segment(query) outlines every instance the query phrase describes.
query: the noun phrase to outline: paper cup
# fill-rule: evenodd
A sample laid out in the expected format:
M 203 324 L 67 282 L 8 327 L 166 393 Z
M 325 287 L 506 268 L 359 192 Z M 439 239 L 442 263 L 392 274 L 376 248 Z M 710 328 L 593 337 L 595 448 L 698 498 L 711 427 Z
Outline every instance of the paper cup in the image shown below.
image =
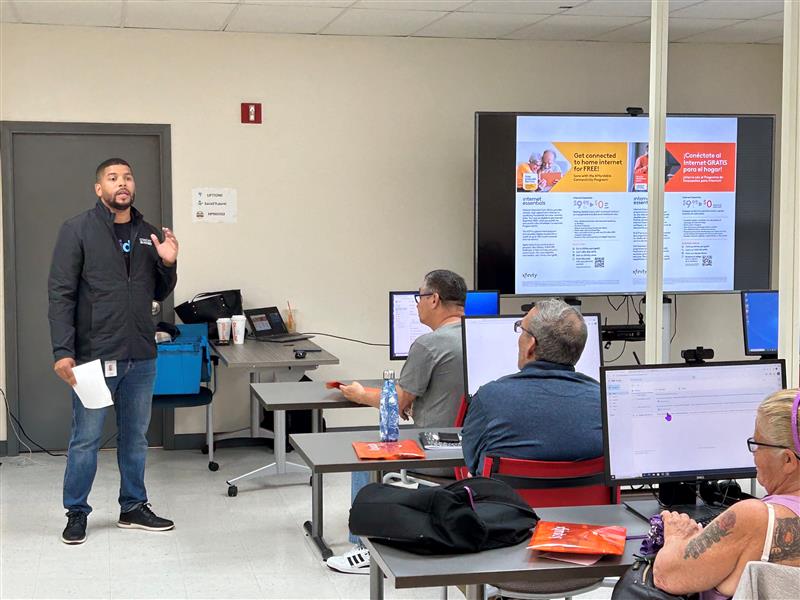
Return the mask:
M 244 315 L 234 315 L 231 320 L 232 326 L 232 336 L 234 344 L 244 344 L 245 338 L 245 327 L 246 319 Z
M 230 339 L 231 333 L 232 322 L 231 318 L 219 318 L 216 322 L 218 334 L 218 339 L 221 341 L 227 341 Z

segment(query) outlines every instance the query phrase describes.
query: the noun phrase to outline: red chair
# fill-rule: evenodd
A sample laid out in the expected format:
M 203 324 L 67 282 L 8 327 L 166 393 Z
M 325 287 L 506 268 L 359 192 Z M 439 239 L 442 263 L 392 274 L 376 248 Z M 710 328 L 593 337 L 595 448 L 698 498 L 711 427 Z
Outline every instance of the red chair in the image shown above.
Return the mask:
M 605 485 L 603 457 L 580 461 L 540 461 L 498 457 L 489 455 L 484 460 L 482 475 L 503 481 L 516 490 L 533 508 L 616 504 L 620 502 L 620 493 L 618 488 Z
M 459 427 L 463 426 L 468 407 L 465 395 L 462 395 L 454 426 Z M 454 467 L 454 472 L 456 480 L 460 480 L 468 478 L 469 474 L 468 468 L 465 465 L 460 467 Z
M 620 493 L 618 488 L 605 485 L 603 457 L 580 461 L 540 461 L 509 458 L 487 455 L 484 459 L 482 475 L 503 481 L 516 490 L 532 508 L 615 504 L 620 501 Z M 516 598 L 534 600 L 562 597 L 571 598 L 575 595 L 586 593 L 604 585 L 604 578 L 575 578 L 547 583 L 521 582 L 504 582 L 498 586 L 500 595 L 504 598 Z

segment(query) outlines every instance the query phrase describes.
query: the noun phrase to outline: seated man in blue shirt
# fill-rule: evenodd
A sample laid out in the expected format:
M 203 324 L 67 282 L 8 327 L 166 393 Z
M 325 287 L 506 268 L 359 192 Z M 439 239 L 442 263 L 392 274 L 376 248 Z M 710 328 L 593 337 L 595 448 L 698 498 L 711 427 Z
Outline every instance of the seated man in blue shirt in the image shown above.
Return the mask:
M 587 328 L 582 316 L 576 309 L 559 300 L 549 299 L 537 302 L 523 319 L 515 324 L 515 331 L 520 332 L 518 364 L 520 371 L 483 385 L 471 399 L 462 431 L 462 444 L 466 464 L 472 474 L 480 475 L 485 455 L 490 454 L 503 457 L 534 460 L 567 461 L 595 458 L 603 454 L 599 383 L 590 377 L 575 371 L 574 366 L 580 357 L 587 339 Z

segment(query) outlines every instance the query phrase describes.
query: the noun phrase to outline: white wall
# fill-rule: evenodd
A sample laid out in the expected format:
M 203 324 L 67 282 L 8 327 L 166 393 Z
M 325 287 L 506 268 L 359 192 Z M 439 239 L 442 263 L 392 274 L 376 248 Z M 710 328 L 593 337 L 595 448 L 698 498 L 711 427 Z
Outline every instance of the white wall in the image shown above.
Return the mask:
M 202 290 L 242 287 L 246 305 L 296 305 L 299 328 L 387 342 L 387 290 L 417 287 L 422 274 L 434 267 L 448 267 L 472 279 L 473 207 L 473 118 L 476 110 L 575 111 L 618 112 L 631 105 L 646 107 L 648 95 L 648 45 L 293 36 L 49 27 L 0 25 L 0 118 L 6 120 L 163 123 L 172 125 L 174 228 L 181 245 L 176 303 Z M 779 113 L 781 47 L 732 45 L 671 46 L 668 111 L 681 112 Z M 738 296 L 702 296 L 679 300 L 680 344 L 718 346 L 725 356 L 741 353 Z M 377 377 L 388 362 L 388 351 L 320 337 L 317 341 L 341 359 L 340 366 L 322 368 L 312 376 L 322 378 Z M 190 222 L 190 189 L 200 186 L 237 188 L 240 220 L 236 225 L 200 225 Z M 246 378 L 221 371 L 215 428 L 226 430 L 247 422 Z M 239 125 L 239 102 L 263 102 L 264 125 Z M 182 410 L 177 419 L 177 432 L 202 431 L 202 413 Z M 329 424 L 375 417 L 366 409 L 328 416 Z M 546 63 L 544 77 L 531 64 Z

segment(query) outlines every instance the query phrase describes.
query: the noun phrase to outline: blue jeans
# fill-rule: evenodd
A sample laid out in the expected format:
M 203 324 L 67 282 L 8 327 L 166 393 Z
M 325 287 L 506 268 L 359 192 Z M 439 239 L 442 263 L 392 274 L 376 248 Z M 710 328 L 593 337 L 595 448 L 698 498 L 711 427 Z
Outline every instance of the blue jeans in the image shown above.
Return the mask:
M 117 361 L 117 376 L 105 378 L 113 397 L 117 428 L 117 457 L 121 479 L 119 503 L 123 512 L 130 511 L 147 502 L 144 480 L 145 464 L 148 445 L 146 436 L 151 416 L 152 395 L 156 371 L 156 359 Z M 101 440 L 105 418 L 111 407 L 99 409 L 86 409 L 73 391 L 73 410 L 72 433 L 69 444 L 63 491 L 63 505 L 69 511 L 92 512 L 88 500 L 97 468 L 97 456 Z
M 366 471 L 351 472 L 351 505 L 359 491 L 369 483 L 370 477 L 370 473 Z M 355 544 L 360 544 L 360 540 L 358 536 L 354 536 L 352 533 L 348 535 L 350 543 Z

